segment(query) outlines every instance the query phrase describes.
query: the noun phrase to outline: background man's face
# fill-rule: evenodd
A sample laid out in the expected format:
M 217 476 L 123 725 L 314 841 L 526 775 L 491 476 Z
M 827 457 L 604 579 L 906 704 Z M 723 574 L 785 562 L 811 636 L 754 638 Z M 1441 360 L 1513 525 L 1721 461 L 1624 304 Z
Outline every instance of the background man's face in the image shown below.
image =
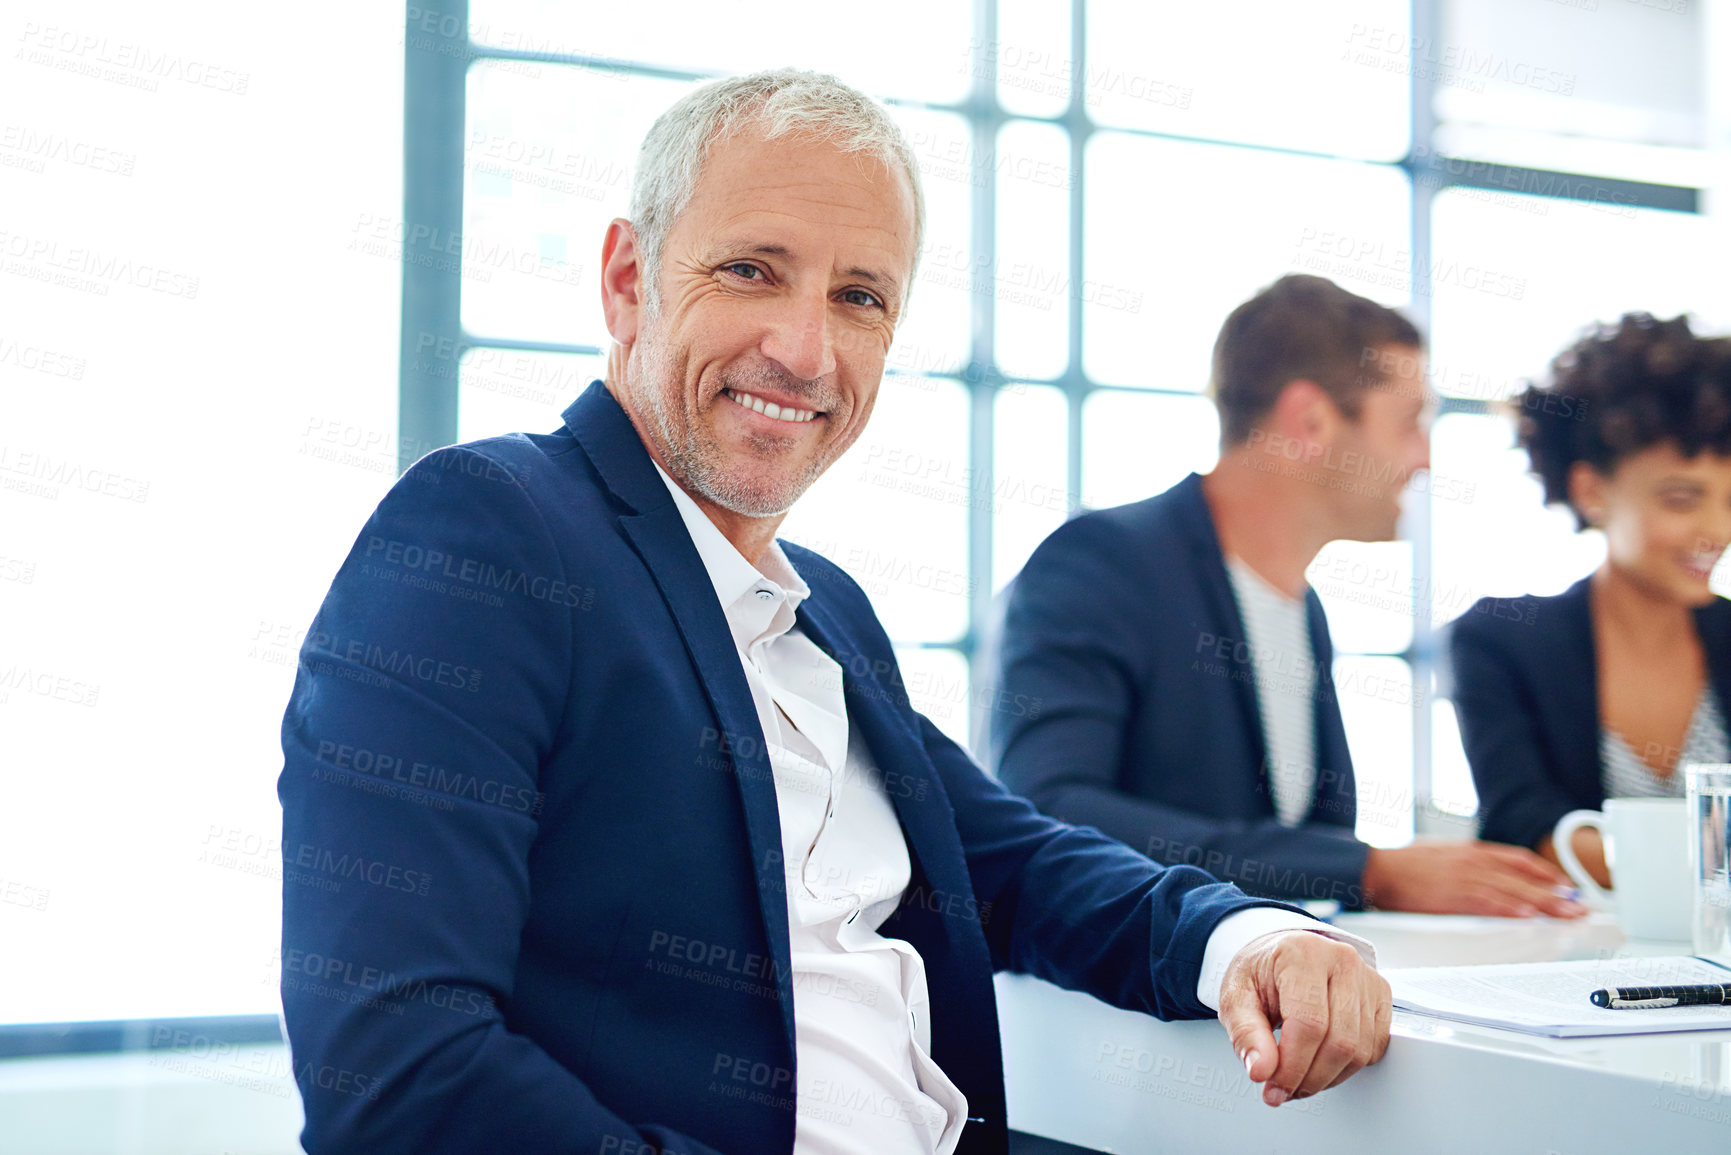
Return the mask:
M 1379 349 L 1375 364 L 1386 370 L 1380 381 L 1370 383 L 1361 395 L 1358 417 L 1348 422 L 1331 455 L 1340 476 L 1338 510 L 1343 538 L 1365 541 L 1393 540 L 1397 532 L 1401 493 L 1414 472 L 1429 468 L 1428 419 L 1431 399 L 1422 351 L 1408 345 L 1390 345 Z
M 870 158 L 797 137 L 766 141 L 748 132 L 714 145 L 692 199 L 665 238 L 659 274 L 660 309 L 645 315 L 630 360 L 627 391 L 662 464 L 689 490 L 723 508 L 755 518 L 780 514 L 859 437 L 871 412 L 914 259 L 914 197 L 905 176 Z

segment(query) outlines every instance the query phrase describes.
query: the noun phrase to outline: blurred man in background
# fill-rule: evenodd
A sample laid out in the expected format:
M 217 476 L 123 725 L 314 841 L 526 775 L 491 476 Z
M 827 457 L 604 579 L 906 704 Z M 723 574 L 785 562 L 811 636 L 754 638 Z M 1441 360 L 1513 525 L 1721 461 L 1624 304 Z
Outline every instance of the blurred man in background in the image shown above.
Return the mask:
M 1376 849 L 1354 838 L 1358 794 L 1332 675 L 1333 653 L 1326 620 L 1305 569 L 1332 540 L 1387 541 L 1396 537 L 1400 492 L 1414 472 L 1428 469 L 1428 394 L 1420 333 L 1402 315 L 1314 276 L 1291 274 L 1236 308 L 1215 344 L 1211 392 L 1220 415 L 1222 451 L 1217 468 L 1147 500 L 1074 518 L 1037 548 L 1010 591 L 1000 651 L 1000 690 L 1041 709 L 991 717 L 990 749 L 1001 779 L 1056 818 L 1097 827 L 1161 862 L 1196 864 L 1252 893 L 1426 912 L 1576 916 L 1585 909 L 1555 891 L 1566 880 L 1558 869 L 1523 848 L 1465 840 Z

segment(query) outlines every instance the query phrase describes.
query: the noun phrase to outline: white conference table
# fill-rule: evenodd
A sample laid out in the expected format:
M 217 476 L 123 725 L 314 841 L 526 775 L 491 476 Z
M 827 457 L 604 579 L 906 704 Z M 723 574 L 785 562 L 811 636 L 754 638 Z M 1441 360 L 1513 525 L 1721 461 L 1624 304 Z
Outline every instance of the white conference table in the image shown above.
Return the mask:
M 1020 975 L 997 978 L 1012 1128 L 1109 1152 L 1183 1155 L 1330 1152 L 1564 1155 L 1731 1154 L 1731 1031 L 1599 1039 L 1553 1040 L 1397 1014 L 1389 1052 L 1381 1064 L 1314 1098 L 1272 1109 L 1263 1105 L 1215 1021 L 1164 1023 Z M 284 1046 L 244 1046 L 218 1057 L 149 1052 L 0 1060 L 0 1155 L 284 1155 L 299 1151 L 300 1106 Z M 1372 914 L 1341 916 L 1336 924 L 1375 941 L 1385 967 L 1687 953 L 1683 944 L 1629 944 L 1603 915 L 1579 923 Z
M 1012 1129 L 1114 1153 L 1279 1153 L 1384 1151 L 1402 1153 L 1568 1155 L 1731 1153 L 1731 1030 L 1601 1038 L 1551 1039 L 1396 1012 L 1386 1058 L 1329 1092 L 1272 1110 L 1264 1105 L 1215 1021 L 1164 1023 L 1025 976 L 996 977 Z M 1376 943 L 1381 968 L 1691 953 L 1685 943 L 1627 942 L 1608 915 L 1593 915 L 1578 922 L 1370 913 L 1341 915 L 1334 924 Z

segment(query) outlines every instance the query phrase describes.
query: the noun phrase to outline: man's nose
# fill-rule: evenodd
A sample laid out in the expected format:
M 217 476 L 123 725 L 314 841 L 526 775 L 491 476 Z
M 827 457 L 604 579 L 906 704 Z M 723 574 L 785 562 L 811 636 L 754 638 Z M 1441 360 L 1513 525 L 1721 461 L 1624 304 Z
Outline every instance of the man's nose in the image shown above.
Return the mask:
M 803 380 L 814 380 L 834 372 L 836 367 L 835 337 L 831 325 L 828 296 L 813 293 L 787 300 L 762 344 L 763 354 L 776 361 L 792 375 Z

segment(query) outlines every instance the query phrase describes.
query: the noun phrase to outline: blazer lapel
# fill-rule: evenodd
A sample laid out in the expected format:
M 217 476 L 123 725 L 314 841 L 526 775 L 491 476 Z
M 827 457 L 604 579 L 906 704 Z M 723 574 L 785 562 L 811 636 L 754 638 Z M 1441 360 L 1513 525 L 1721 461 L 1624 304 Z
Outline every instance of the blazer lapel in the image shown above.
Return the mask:
M 1547 606 L 1541 603 L 1530 626 L 1556 638 L 1555 662 L 1550 668 L 1561 676 L 1546 679 L 1547 709 L 1562 723 L 1555 727 L 1561 772 L 1579 780 L 1577 788 L 1590 794 L 1597 791 L 1601 772 L 1599 746 L 1602 723 L 1599 713 L 1597 661 L 1590 606 L 1590 578 L 1583 579 Z M 1579 725 L 1581 719 L 1592 719 L 1592 726 Z M 1556 621 L 1545 621 L 1546 612 L 1554 614 Z
M 1223 553 L 1202 486 L 1202 477 L 1193 473 L 1178 485 L 1182 527 L 1193 551 L 1193 569 L 1212 617 L 1195 628 L 1232 640 L 1235 653 L 1239 642 L 1249 642 L 1232 588 Z M 1247 662 L 1239 672 L 1242 676 L 1233 678 L 1233 697 L 1239 712 L 1239 724 L 1259 755 L 1257 771 L 1259 786 L 1273 814 L 1273 794 L 1267 771 L 1267 739 L 1264 733 L 1253 671 L 1254 663 Z
M 873 673 L 871 657 L 861 652 L 839 619 L 816 593 L 800 607 L 798 621 L 808 637 L 837 660 L 842 669 L 849 725 L 858 727 L 878 766 L 913 780 L 887 790 L 917 862 L 932 890 L 956 896 L 972 893 L 964 853 L 947 795 L 918 735 L 912 731 L 896 707 L 906 695 L 900 688 L 887 686 Z
M 1307 821 L 1330 824 L 1352 831 L 1356 823 L 1356 783 L 1350 751 L 1338 702 L 1338 694 L 1332 676 L 1333 652 L 1325 614 L 1318 594 L 1312 589 L 1307 592 L 1305 601 L 1312 660 L 1316 671 L 1312 713 L 1316 781 Z
M 1710 682 L 1717 695 L 1721 711 L 1731 709 L 1731 603 L 1716 596 L 1712 602 L 1693 611 L 1696 628 L 1706 656 Z
M 619 523 L 647 567 L 671 613 L 724 736 L 743 807 L 764 928 L 775 964 L 780 1004 L 790 1052 L 795 1042 L 785 875 L 781 867 L 782 838 L 773 775 L 757 714 L 735 645 L 711 581 L 678 510 L 623 409 L 599 381 L 565 411 L 566 422 L 611 491 L 637 512 L 620 516 Z

